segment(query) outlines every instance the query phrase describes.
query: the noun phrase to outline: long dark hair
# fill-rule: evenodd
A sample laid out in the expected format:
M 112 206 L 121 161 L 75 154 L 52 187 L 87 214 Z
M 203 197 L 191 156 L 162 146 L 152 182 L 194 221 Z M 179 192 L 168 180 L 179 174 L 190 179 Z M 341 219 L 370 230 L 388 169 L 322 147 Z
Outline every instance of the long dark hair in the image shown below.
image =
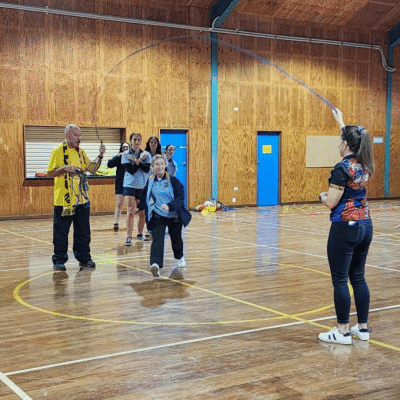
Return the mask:
M 151 136 L 146 143 L 146 145 L 145 150 L 151 154 L 150 142 L 153 138 L 154 139 L 157 141 L 157 145 L 155 154 L 162 154 L 160 141 L 159 140 L 156 136 Z
M 374 174 L 375 166 L 373 150 L 368 130 L 361 126 L 346 125 L 342 130 L 341 136 L 342 140 L 346 141 L 349 148 L 352 152 L 356 154 L 357 161 L 361 164 L 366 171 L 372 176 Z
M 123 152 L 123 148 L 124 144 L 128 144 L 128 149 L 129 151 L 130 147 L 129 143 L 125 142 L 123 143 L 121 143 L 119 152 L 122 153 Z

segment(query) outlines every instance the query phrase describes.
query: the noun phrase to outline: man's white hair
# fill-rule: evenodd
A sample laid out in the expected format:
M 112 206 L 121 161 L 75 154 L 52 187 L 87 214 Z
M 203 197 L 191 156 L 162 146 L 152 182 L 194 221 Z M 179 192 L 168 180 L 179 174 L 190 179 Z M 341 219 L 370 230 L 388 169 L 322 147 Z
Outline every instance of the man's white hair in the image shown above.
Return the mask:
M 65 127 L 64 132 L 65 136 L 69 131 L 73 130 L 77 130 L 80 131 L 80 129 L 77 125 L 73 124 L 69 124 Z

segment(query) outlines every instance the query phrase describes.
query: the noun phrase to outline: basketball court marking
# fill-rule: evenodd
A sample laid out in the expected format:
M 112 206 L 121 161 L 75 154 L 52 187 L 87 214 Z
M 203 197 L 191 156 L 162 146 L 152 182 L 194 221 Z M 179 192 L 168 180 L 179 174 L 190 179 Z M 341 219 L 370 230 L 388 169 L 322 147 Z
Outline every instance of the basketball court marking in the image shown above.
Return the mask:
M 328 326 L 318 323 L 319 320 L 332 319 L 332 317 L 310 320 L 304 319 L 298 316 L 304 314 L 287 314 L 283 312 L 238 299 L 209 290 L 202 288 L 180 281 L 176 281 L 187 286 L 231 300 L 257 308 L 274 313 L 283 318 L 293 319 L 299 322 L 319 327 L 325 329 L 331 329 Z M 36 278 L 33 278 L 20 284 L 14 291 L 14 296 L 21 304 L 26 305 L 31 308 L 41 311 L 43 310 L 24 302 L 19 296 L 19 290 L 24 284 Z M 379 346 L 400 352 L 400 348 L 389 344 L 371 339 L 369 342 Z M 79 319 L 96 320 L 91 318 L 72 316 L 66 316 L 70 318 Z M 380 308 L 380 310 L 397 308 L 399 306 L 390 306 L 387 308 Z M 326 309 L 333 306 L 325 306 L 318 310 Z M 109 322 L 111 321 L 100 320 L 96 321 Z M 46 310 L 42 311 L 48 313 L 53 313 Z M 171 278 L 165 278 L 173 281 Z M 119 322 L 123 324 L 128 322 Z M 197 325 L 202 323 L 193 323 Z M 311 309 L 308 313 L 313 312 Z M 57 313 L 57 315 L 63 315 L 58 313 Z M 371 313 L 374 310 L 370 310 Z M 48 273 L 43 275 L 50 274 Z
M 311 228 L 293 228 L 288 226 L 284 224 L 280 224 L 279 229 L 297 232 L 306 233 L 310 233 L 319 235 L 323 235 L 327 236 L 329 232 L 323 230 Z M 236 217 L 231 219 L 247 225 L 254 225 L 254 222 L 257 222 L 257 218 L 252 219 L 253 223 L 250 223 L 248 218 L 244 219 L 240 217 Z M 392 234 L 380 232 L 374 229 L 374 235 L 377 235 L 381 237 L 387 237 L 392 236 L 395 238 L 400 239 L 400 234 Z M 384 242 L 377 240 L 374 236 L 373 242 L 378 243 L 385 244 L 398 245 L 399 240 L 392 239 L 395 243 Z M 396 222 L 397 225 L 400 222 Z M 378 218 L 373 218 L 376 219 Z
M 13 291 L 13 295 L 16 301 L 22 305 L 35 311 L 50 314 L 55 316 L 73 319 L 86 320 L 96 322 L 114 323 L 121 324 L 169 326 L 198 325 L 215 325 L 239 323 L 262 322 L 269 320 L 280 318 L 288 318 L 302 320 L 300 316 L 323 311 L 333 308 L 333 304 L 295 314 L 289 314 L 276 310 L 239 299 L 213 291 L 196 286 L 183 281 L 165 277 L 160 278 L 171 281 L 196 290 L 202 291 L 217 297 L 221 297 L 231 301 L 237 302 L 248 306 L 270 312 L 278 316 L 276 317 L 259 318 L 248 320 L 201 322 L 192 322 L 188 323 L 182 322 L 157 323 L 153 322 L 127 321 L 110 320 L 99 318 L 93 318 L 62 313 L 37 307 L 23 300 L 20 294 L 20 290 L 27 284 L 35 280 L 54 273 L 52 271 L 26 280 L 18 285 Z M 328 273 L 303 267 L 295 266 L 288 264 L 278 264 L 286 267 L 295 268 L 318 273 L 323 275 L 330 276 Z M 117 264 L 146 274 L 151 274 L 149 271 L 125 264 L 119 263 Z M 230 258 L 224 261 L 232 261 Z M 328 328 L 321 325 L 320 328 Z M 204 260 L 204 258 L 199 259 Z
M 256 328 L 222 334 L 182 341 L 136 349 L 128 350 L 121 352 L 112 353 L 86 358 L 51 364 L 20 370 L 4 373 L 5 376 L 11 376 L 59 367 L 100 360 L 132 354 L 139 353 L 185 345 L 212 340 L 221 339 L 258 332 L 304 324 L 304 321 L 293 321 L 293 322 L 265 327 Z M 393 350 L 400 351 L 400 348 L 385 344 L 380 342 L 369 340 L 369 342 L 389 348 Z M 326 320 L 335 319 L 336 315 L 318 318 L 308 321 L 315 323 Z M 371 309 L 370 312 L 382 311 L 388 309 L 384 306 L 383 308 Z M 400 303 L 399 305 L 387 307 L 389 309 L 400 308 Z M 356 313 L 351 313 L 351 315 L 356 315 Z
M 203 234 L 202 234 L 195 232 L 194 234 L 196 235 L 214 239 L 239 243 L 243 244 L 244 243 L 250 246 L 257 247 L 264 247 L 276 250 L 293 253 L 305 255 L 313 257 L 315 257 L 327 259 L 327 256 L 298 251 L 270 245 L 262 244 L 258 244 L 240 241 L 233 239 L 224 238 Z M 378 266 L 370 264 L 366 264 L 366 266 L 373 267 L 373 268 L 386 270 L 398 273 L 400 270 L 398 270 L 391 268 Z
M 249 243 L 246 244 L 253 246 L 257 246 L 274 248 L 280 250 L 291 252 L 298 253 L 315 257 L 326 258 L 326 256 L 322 256 L 313 254 L 278 248 L 276 247 L 265 245 L 260 245 Z M 370 340 L 370 342 L 396 351 L 400 351 L 400 349 L 392 345 L 380 342 L 374 340 Z M 323 319 L 316 319 L 308 321 L 306 320 L 301 320 L 297 322 L 290 323 L 290 325 L 308 323 L 315 322 Z M 379 268 L 396 272 L 400 272 L 394 269 L 379 267 L 375 266 L 371 265 L 372 267 Z M 227 239 L 219 238 L 217 239 L 224 240 L 234 242 L 239 242 L 232 239 Z M 214 236 L 196 233 L 194 233 L 201 236 L 210 237 Z M 398 306 L 390 306 L 387 308 L 380 308 L 379 310 L 389 309 Z M 17 235 L 31 239 L 36 240 L 23 235 L 17 234 Z M 331 319 L 335 317 L 322 318 L 325 319 Z M 8 231 L 6 232 L 14 234 L 13 232 Z M 271 329 L 271 327 L 263 329 Z M 48 244 L 48 242 L 42 242 Z M 160 348 L 157 346 L 154 348 Z M 369 310 L 372 312 L 374 310 Z M 259 328 L 260 330 L 264 328 Z M 202 340 L 200 339 L 195 341 Z M 242 244 L 244 242 L 240 242 Z M 286 325 L 288 324 L 283 324 Z M 275 326 L 278 327 L 280 326 Z
M 23 400 L 34 400 L 30 397 L 21 389 L 4 374 L 1 371 L 0 374 L 0 380 L 10 389 L 15 393 Z

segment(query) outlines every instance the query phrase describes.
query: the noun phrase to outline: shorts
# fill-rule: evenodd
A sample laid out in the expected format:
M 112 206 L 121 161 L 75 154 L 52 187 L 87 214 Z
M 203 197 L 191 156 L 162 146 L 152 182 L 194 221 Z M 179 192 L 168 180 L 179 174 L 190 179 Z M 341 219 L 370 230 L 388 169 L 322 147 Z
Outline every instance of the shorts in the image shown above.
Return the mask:
M 123 195 L 126 196 L 131 196 L 137 198 L 135 199 L 139 199 L 142 191 L 142 189 L 140 189 L 124 187 L 123 190 Z
M 123 191 L 124 189 L 122 185 L 115 185 L 115 194 L 118 195 L 123 195 Z

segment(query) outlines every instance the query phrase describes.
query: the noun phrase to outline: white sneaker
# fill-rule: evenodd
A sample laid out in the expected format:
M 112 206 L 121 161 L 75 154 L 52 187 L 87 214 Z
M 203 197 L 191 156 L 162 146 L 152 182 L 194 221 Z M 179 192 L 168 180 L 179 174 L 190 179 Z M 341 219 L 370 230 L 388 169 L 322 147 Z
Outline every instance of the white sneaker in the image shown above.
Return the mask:
M 158 277 L 160 276 L 159 273 L 159 265 L 155 263 L 153 264 L 152 265 L 150 269 L 151 272 L 154 277 Z
M 351 332 L 353 336 L 357 337 L 358 339 L 366 341 L 369 340 L 369 330 L 367 329 L 360 329 L 358 324 L 357 324 L 351 328 Z
M 127 237 L 125 244 L 125 246 L 132 246 L 132 237 Z
M 351 334 L 350 332 L 343 334 L 339 332 L 337 327 L 334 327 L 334 328 L 327 332 L 321 333 L 319 334 L 319 338 L 321 341 L 340 344 L 344 344 L 351 345 L 352 343 L 352 339 Z
M 186 262 L 184 257 L 182 257 L 182 258 L 178 260 L 177 266 L 180 268 L 184 268 L 186 266 Z

